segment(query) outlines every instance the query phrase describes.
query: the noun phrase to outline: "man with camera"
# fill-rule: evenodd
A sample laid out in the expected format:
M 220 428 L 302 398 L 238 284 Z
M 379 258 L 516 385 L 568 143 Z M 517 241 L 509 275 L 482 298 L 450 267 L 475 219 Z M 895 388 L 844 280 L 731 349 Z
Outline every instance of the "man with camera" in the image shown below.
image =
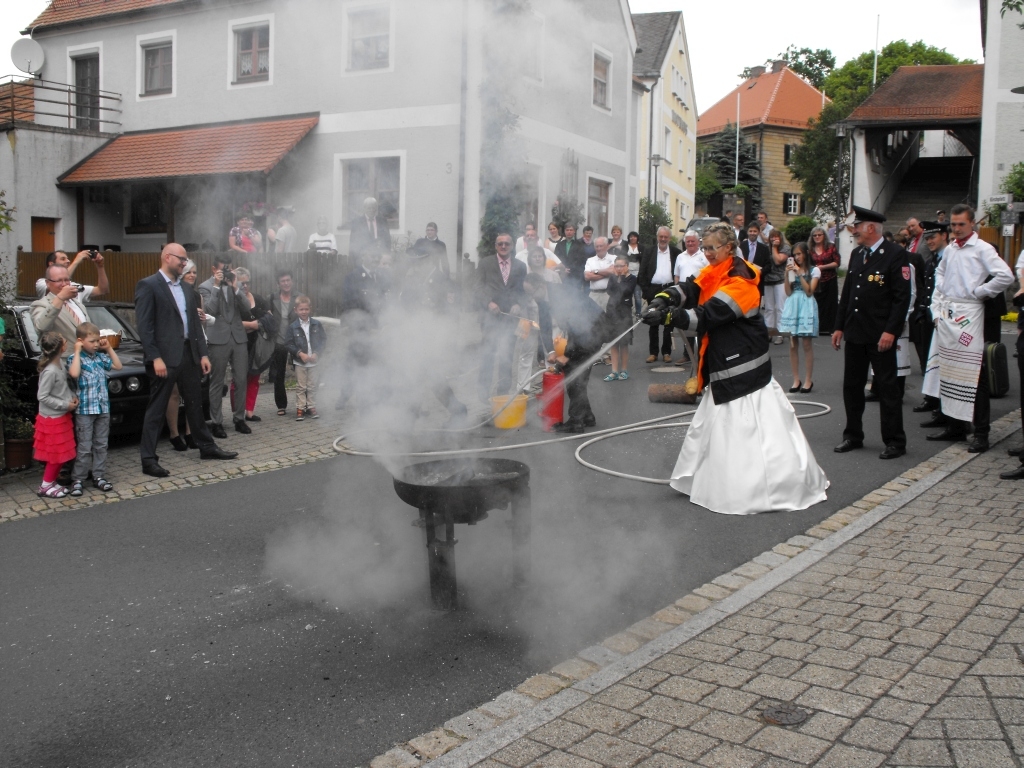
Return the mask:
M 214 437 L 224 440 L 227 436 L 222 419 L 222 404 L 227 367 L 230 362 L 236 394 L 233 413 L 234 429 L 243 434 L 249 434 L 251 430 L 245 422 L 245 398 L 242 394 L 247 390 L 248 356 L 246 331 L 242 323 L 242 308 L 239 304 L 235 287 L 236 278 L 231 268 L 231 260 L 219 255 L 213 264 L 212 277 L 200 285 L 198 289 L 203 299 L 204 310 L 208 318 L 206 328 L 209 357 L 212 367 L 210 383 L 210 413 L 213 424 L 211 430 Z
M 97 286 L 87 286 L 75 283 L 78 290 L 77 299 L 83 303 L 99 297 L 108 293 L 109 283 L 105 270 L 103 254 L 95 250 L 83 250 L 78 253 L 73 261 L 69 257 L 65 251 L 55 251 L 47 255 L 46 268 L 54 265 L 67 268 L 69 280 L 80 264 L 87 260 L 91 260 L 95 265 L 97 273 Z M 38 297 L 43 298 L 48 292 L 46 277 L 37 279 L 35 286 Z
M 89 315 L 81 299 L 80 286 L 71 282 L 68 269 L 63 266 L 52 265 L 47 268 L 44 280 L 47 290 L 44 296 L 31 304 L 30 311 L 33 323 L 38 333 L 52 330 L 57 332 L 68 342 L 65 346 L 64 357 L 68 357 L 74 352 L 77 326 L 90 320 Z

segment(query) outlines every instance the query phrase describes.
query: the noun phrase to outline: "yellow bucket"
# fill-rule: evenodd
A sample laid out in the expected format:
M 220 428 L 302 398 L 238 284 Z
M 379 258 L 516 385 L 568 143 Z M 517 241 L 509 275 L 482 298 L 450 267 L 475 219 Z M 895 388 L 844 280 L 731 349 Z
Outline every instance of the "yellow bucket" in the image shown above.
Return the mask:
M 526 424 L 527 405 L 528 397 L 522 393 L 514 397 L 511 405 L 503 411 L 502 410 L 508 401 L 508 396 L 499 396 L 491 397 L 492 412 L 495 416 L 494 425 L 500 429 L 514 429 L 522 427 Z

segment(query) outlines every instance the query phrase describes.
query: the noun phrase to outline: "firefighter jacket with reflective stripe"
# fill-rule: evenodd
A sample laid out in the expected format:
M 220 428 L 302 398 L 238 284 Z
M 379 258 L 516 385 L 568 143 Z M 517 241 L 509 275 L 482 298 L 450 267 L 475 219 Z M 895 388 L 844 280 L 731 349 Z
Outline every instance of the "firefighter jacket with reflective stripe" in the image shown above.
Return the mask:
M 698 276 L 676 286 L 682 293 L 683 305 L 672 313 L 672 325 L 686 329 L 695 329 L 701 338 L 700 365 L 697 379 L 702 390 L 709 383 L 716 404 L 726 403 L 756 391 L 769 384 L 772 378 L 769 335 L 760 312 L 759 269 L 740 258 L 707 267 Z

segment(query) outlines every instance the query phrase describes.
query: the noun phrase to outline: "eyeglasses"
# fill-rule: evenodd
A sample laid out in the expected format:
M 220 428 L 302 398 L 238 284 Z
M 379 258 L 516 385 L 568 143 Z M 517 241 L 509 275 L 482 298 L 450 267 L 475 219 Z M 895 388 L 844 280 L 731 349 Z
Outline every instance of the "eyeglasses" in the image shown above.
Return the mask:
M 250 285 L 249 281 L 244 281 L 239 284 L 242 286 L 247 287 Z
M 499 241 L 496 245 L 498 246 L 496 247 L 511 247 L 512 243 L 510 242 L 503 241 Z
M 719 249 L 725 246 L 721 245 L 716 246 L 702 246 L 701 248 L 702 252 L 707 253 L 712 253 Z
M 71 282 L 70 278 L 65 277 L 65 278 L 55 280 L 47 278 L 45 278 L 46 282 L 51 282 L 56 284 L 69 283 Z

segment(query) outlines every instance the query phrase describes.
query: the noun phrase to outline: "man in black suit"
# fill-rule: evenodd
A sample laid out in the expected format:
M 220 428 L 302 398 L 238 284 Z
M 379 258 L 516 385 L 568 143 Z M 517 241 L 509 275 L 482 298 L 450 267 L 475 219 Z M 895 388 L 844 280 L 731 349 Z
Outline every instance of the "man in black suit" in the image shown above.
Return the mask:
M 216 445 L 203 417 L 200 375 L 212 371 L 205 339 L 202 333 L 194 290 L 184 290 L 181 284 L 181 274 L 188 257 L 180 243 L 166 244 L 161 253 L 161 268 L 157 273 L 138 282 L 135 293 L 136 326 L 143 346 L 145 366 L 149 375 L 150 398 L 144 418 L 140 449 L 143 473 L 156 477 L 167 477 L 170 473 L 159 465 L 156 447 L 164 422 L 168 402 L 175 383 L 185 401 L 186 415 L 192 434 L 199 446 L 201 459 L 233 459 L 239 454 L 222 450 Z
M 834 449 L 841 454 L 862 447 L 864 436 L 862 421 L 865 402 L 864 390 L 869 364 L 874 374 L 875 388 L 880 404 L 881 428 L 885 449 L 880 455 L 880 459 L 892 459 L 906 454 L 906 437 L 903 427 L 900 387 L 897 378 L 896 342 L 905 324 L 911 296 L 911 271 L 906 252 L 898 244 L 884 240 L 881 225 L 886 219 L 874 211 L 854 206 L 856 217 L 854 229 L 859 246 L 852 253 L 839 304 L 835 331 L 832 336 L 832 345 L 838 352 L 845 336 L 846 342 L 843 393 L 847 420 L 842 443 Z
M 645 249 L 641 255 L 637 281 L 644 300 L 650 302 L 656 294 L 672 284 L 676 259 L 681 250 L 670 244 L 671 232 L 668 227 L 662 226 L 657 230 L 657 244 L 653 247 Z M 671 362 L 672 340 L 672 328 L 668 326 L 651 325 L 649 329 L 649 355 L 645 362 L 652 363 L 657 361 L 659 352 L 659 327 L 663 329 L 663 334 L 660 349 L 664 362 Z
M 497 355 L 497 395 L 508 395 L 512 387 L 512 357 L 517 321 L 514 316 L 519 315 L 524 299 L 524 280 L 528 270 L 526 264 L 514 258 L 512 252 L 513 240 L 509 233 L 499 233 L 495 241 L 496 255 L 482 258 L 476 270 L 478 301 L 483 312 L 482 321 L 483 338 L 481 347 L 482 355 L 478 384 L 481 399 L 486 401 L 490 396 L 494 377 L 495 355 Z
M 414 258 L 420 258 L 429 257 L 431 264 L 435 266 L 447 277 L 450 273 L 450 268 L 447 251 L 446 244 L 438 238 L 438 229 L 436 223 L 430 221 L 426 226 L 425 237 L 418 239 L 406 252 Z
M 760 271 L 760 277 L 758 285 L 760 293 L 764 295 L 764 278 L 771 265 L 771 250 L 767 245 L 759 241 L 760 229 L 758 223 L 752 223 L 747 230 L 747 239 L 740 241 L 740 249 L 744 259 L 758 267 Z
M 554 253 L 565 269 L 564 282 L 576 288 L 582 293 L 589 294 L 589 285 L 585 282 L 586 247 L 582 241 L 575 238 L 576 228 L 573 223 L 566 223 L 564 227 L 564 238 L 555 245 Z
M 378 202 L 374 197 L 369 197 L 364 200 L 364 214 L 351 220 L 350 227 L 349 255 L 361 259 L 371 252 L 378 254 L 389 254 L 391 250 L 391 241 L 387 218 L 378 214 Z

